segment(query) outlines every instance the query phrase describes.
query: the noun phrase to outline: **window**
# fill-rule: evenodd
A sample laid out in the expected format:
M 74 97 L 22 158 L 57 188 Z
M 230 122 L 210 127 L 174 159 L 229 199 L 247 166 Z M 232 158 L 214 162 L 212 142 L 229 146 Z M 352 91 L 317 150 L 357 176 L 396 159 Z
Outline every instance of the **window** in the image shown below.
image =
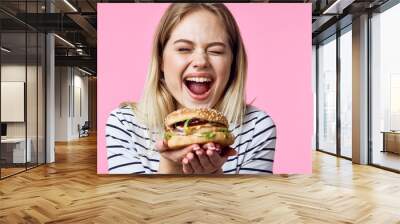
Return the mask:
M 318 122 L 318 149 L 332 153 L 336 153 L 336 40 L 336 36 L 333 36 L 324 43 L 319 45 L 318 52 Z
M 372 48 L 371 63 L 372 67 L 371 76 L 371 119 L 372 123 L 371 127 L 372 153 L 371 155 L 373 164 L 397 170 L 400 170 L 400 76 L 400 65 L 399 61 L 400 43 L 400 34 L 398 30 L 398 26 L 400 19 L 400 3 L 387 10 L 379 14 L 374 14 L 371 20 L 371 32 Z
M 352 157 L 352 38 L 351 25 L 342 32 L 340 39 L 340 122 L 341 120 L 340 129 L 340 144 L 341 142 L 340 151 L 342 156 L 350 158 Z

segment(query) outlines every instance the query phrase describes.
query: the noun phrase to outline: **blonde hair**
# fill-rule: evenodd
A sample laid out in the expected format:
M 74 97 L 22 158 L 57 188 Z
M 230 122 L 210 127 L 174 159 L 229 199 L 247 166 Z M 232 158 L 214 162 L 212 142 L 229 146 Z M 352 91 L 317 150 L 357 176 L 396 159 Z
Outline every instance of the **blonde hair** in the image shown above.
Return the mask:
M 244 46 L 237 23 L 231 13 L 225 5 L 220 3 L 173 3 L 168 8 L 161 19 L 154 36 L 151 62 L 149 66 L 149 72 L 144 87 L 144 92 L 140 100 L 137 104 L 131 104 L 139 122 L 143 123 L 151 130 L 163 131 L 162 125 L 166 116 L 177 109 L 177 102 L 170 93 L 162 80 L 163 76 L 161 69 L 163 51 L 168 41 L 173 30 L 185 16 L 192 12 L 200 10 L 208 10 L 217 16 L 225 25 L 229 43 L 232 50 L 233 58 L 231 68 L 231 73 L 224 92 L 214 108 L 222 112 L 226 117 L 230 123 L 241 124 L 246 111 L 245 92 L 245 85 L 247 73 L 247 58 Z

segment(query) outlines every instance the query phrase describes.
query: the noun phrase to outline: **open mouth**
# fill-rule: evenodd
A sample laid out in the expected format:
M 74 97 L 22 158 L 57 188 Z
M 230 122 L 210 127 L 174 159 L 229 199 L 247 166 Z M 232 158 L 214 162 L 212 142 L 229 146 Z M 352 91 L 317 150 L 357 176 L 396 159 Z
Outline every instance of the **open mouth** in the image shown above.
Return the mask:
M 207 98 L 212 85 L 213 81 L 211 78 L 207 77 L 188 77 L 184 79 L 184 83 L 187 88 L 189 91 L 191 96 L 196 99 L 203 99 Z

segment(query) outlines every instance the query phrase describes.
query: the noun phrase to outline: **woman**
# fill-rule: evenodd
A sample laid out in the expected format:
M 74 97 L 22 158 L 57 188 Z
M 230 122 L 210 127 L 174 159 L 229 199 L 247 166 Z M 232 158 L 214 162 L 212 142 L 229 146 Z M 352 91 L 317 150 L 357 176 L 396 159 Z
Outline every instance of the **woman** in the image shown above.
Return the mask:
M 232 15 L 224 4 L 212 3 L 203 4 L 195 3 L 177 3 L 169 6 L 162 18 L 156 31 L 152 51 L 152 59 L 142 98 L 137 104 L 125 105 L 111 112 L 106 127 L 106 133 L 109 173 L 143 173 L 182 174 L 261 173 L 272 173 L 276 136 L 276 128 L 271 118 L 264 112 L 245 103 L 245 86 L 247 67 L 247 60 L 245 50 L 238 27 Z M 213 108 L 222 112 L 227 118 L 230 123 L 229 129 L 236 138 L 232 148 L 238 152 L 234 155 L 220 155 L 220 146 L 211 142 L 203 145 L 194 144 L 178 150 L 167 150 L 167 146 L 162 140 L 164 118 L 170 113 L 182 107 L 193 108 Z

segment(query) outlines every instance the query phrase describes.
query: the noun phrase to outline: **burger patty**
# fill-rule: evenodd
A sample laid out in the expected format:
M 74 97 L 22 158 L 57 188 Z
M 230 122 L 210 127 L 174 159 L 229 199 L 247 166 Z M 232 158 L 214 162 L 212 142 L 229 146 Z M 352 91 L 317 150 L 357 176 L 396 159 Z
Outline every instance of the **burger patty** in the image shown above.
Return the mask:
M 199 125 L 209 123 L 207 120 L 197 119 L 190 119 L 188 126 Z M 174 124 L 175 129 L 177 127 L 183 127 L 186 121 L 181 121 Z
M 212 122 L 196 122 L 191 124 L 189 124 L 187 127 L 187 131 L 190 132 L 193 130 L 197 130 L 201 128 L 208 127 L 214 127 L 225 128 L 225 126 L 221 124 Z M 175 132 L 180 132 L 184 133 L 185 132 L 185 128 L 184 125 L 174 125 L 175 127 L 171 130 Z
M 201 134 L 205 132 L 226 132 L 228 131 L 227 127 L 223 124 L 215 122 L 211 122 L 206 120 L 197 118 L 193 118 L 193 119 L 186 120 L 178 122 L 172 125 L 173 126 L 166 127 L 166 131 L 171 135 L 176 135 L 185 136 L 193 134 Z

